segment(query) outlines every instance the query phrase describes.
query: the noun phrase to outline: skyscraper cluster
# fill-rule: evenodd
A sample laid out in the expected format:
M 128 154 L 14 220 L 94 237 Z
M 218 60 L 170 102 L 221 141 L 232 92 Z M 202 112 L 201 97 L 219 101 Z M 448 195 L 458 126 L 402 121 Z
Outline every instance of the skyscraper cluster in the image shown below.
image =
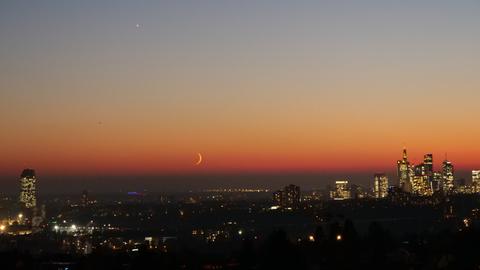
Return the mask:
M 404 149 L 402 159 L 397 161 L 397 166 L 398 186 L 402 191 L 411 193 L 422 196 L 426 196 L 431 195 L 435 192 L 441 191 L 448 194 L 456 192 L 462 193 L 479 192 L 480 190 L 480 171 L 472 171 L 472 185 L 468 186 L 464 183 L 455 187 L 454 166 L 450 161 L 446 159 L 442 162 L 442 166 L 440 171 L 435 171 L 433 164 L 433 154 L 425 154 L 422 163 L 415 165 L 409 162 L 406 148 Z
M 419 195 L 426 196 L 431 195 L 435 192 L 441 190 L 448 192 L 452 192 L 453 182 L 453 166 L 450 162 L 446 160 L 443 162 L 444 166 L 441 172 L 435 172 L 433 164 L 433 154 L 425 154 L 423 162 L 417 165 L 412 164 L 408 160 L 407 150 L 404 148 L 402 159 L 397 161 L 397 172 L 399 184 L 399 188 L 404 191 Z
M 424 154 L 422 163 L 416 164 L 411 163 L 408 158 L 407 149 L 403 148 L 402 158 L 397 161 L 397 184 L 389 183 L 388 176 L 384 173 L 375 173 L 373 179 L 373 188 L 364 196 L 354 196 L 354 190 L 353 185 L 349 184 L 348 180 L 335 181 L 335 187 L 330 189 L 330 198 L 334 200 L 340 200 L 369 197 L 378 198 L 384 198 L 388 196 L 390 185 L 397 187 L 391 191 L 399 190 L 403 192 L 421 196 L 430 196 L 437 192 L 442 192 L 446 194 L 459 193 L 480 193 L 480 170 L 472 170 L 472 185 L 467 185 L 465 179 L 455 180 L 455 169 L 453 164 L 445 158 L 439 170 L 435 171 L 433 154 L 430 153 Z

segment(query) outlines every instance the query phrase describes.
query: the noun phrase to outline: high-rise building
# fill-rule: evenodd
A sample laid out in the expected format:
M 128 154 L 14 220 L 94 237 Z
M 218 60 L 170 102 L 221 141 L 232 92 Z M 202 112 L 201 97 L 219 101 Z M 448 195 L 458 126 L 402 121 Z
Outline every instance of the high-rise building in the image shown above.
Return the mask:
M 422 196 L 427 196 L 432 195 L 433 191 L 431 183 L 426 175 L 419 175 L 415 174 L 412 178 L 412 193 Z
M 85 189 L 82 193 L 81 203 L 82 207 L 84 207 L 88 206 L 89 202 L 89 200 L 88 191 L 86 190 Z
M 405 147 L 403 150 L 403 155 L 402 159 L 397 161 L 397 173 L 399 185 L 400 188 L 405 191 L 408 190 L 408 186 L 410 185 L 410 178 L 411 174 L 410 171 L 411 169 L 410 164 L 408 160 L 407 151 Z
M 281 206 L 282 202 L 283 192 L 283 190 L 278 190 L 273 193 L 273 201 L 276 206 Z
M 383 198 L 387 196 L 388 194 L 388 177 L 383 173 L 378 173 L 374 175 L 374 194 L 376 198 Z
M 420 165 L 413 166 L 414 168 L 414 175 L 417 176 L 426 176 L 430 182 L 431 181 L 433 180 L 433 155 L 431 154 L 425 154 L 423 163 L 418 164 Z
M 433 179 L 433 154 L 425 154 L 424 157 L 423 168 L 424 166 L 424 175 L 426 175 L 427 176 L 429 181 L 432 181 Z
M 433 194 L 432 182 L 433 178 L 433 174 L 432 155 L 428 154 L 424 156 L 424 163 L 414 166 L 414 173 L 412 178 L 411 176 L 412 182 L 412 192 L 418 195 L 424 196 L 428 196 Z
M 433 193 L 434 192 L 436 192 L 440 190 L 441 189 L 442 181 L 442 173 L 438 172 L 434 172 L 433 175 L 433 179 L 431 183 Z
M 426 168 L 424 164 L 422 163 L 414 166 L 413 165 L 414 175 L 415 176 L 426 176 Z
M 24 169 L 21 175 L 20 182 L 20 193 L 19 200 L 21 205 L 26 208 L 32 208 L 36 206 L 36 182 L 35 171 L 32 169 Z
M 290 184 L 284 188 L 284 207 L 297 207 L 300 203 L 300 187 L 292 184 Z
M 454 168 L 453 164 L 449 161 L 445 160 L 442 165 L 442 175 L 443 181 L 442 185 L 445 192 L 452 192 L 454 188 Z
M 480 170 L 472 170 L 472 184 L 473 192 L 477 193 L 480 192 Z
M 420 195 L 422 188 L 423 177 L 416 174 L 412 177 L 411 185 L 412 183 L 412 188 L 411 192 L 415 194 Z
M 331 192 L 331 198 L 335 200 L 341 200 L 350 199 L 351 197 L 351 189 L 348 180 L 340 180 L 335 182 L 335 190 Z
M 300 187 L 292 184 L 287 186 L 282 190 L 279 190 L 273 193 L 273 200 L 275 204 L 283 208 L 295 208 L 299 206 L 300 202 Z

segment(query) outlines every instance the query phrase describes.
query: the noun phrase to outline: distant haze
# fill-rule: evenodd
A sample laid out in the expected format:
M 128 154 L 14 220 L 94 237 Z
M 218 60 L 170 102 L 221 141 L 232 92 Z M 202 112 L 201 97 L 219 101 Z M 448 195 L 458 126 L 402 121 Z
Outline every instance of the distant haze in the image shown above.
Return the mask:
M 264 188 L 275 190 L 292 183 L 301 186 L 302 190 L 325 189 L 327 185 L 334 186 L 335 180 L 348 180 L 353 184 L 361 185 L 366 188 L 371 188 L 373 184 L 373 173 L 300 173 L 261 173 L 237 174 L 181 175 L 143 176 L 61 176 L 47 176 L 37 175 L 37 189 L 40 195 L 67 193 L 68 194 L 80 194 L 84 190 L 88 190 L 94 193 L 115 193 L 131 191 L 146 191 L 154 193 L 197 191 L 214 188 Z M 4 184 L 0 195 L 18 195 L 19 186 L 17 177 L 0 179 Z M 456 179 L 464 178 L 469 184 L 471 181 L 471 172 L 465 171 L 456 172 Z M 397 180 L 394 173 L 387 172 L 391 184 L 396 184 Z

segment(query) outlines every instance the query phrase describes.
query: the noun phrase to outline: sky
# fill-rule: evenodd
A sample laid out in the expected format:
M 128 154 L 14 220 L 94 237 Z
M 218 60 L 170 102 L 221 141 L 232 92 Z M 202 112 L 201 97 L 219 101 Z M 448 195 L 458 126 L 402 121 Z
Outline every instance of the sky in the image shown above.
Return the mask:
M 437 170 L 446 153 L 459 172 L 480 168 L 480 128 L 478 124 L 480 92 L 480 1 L 211 1 L 0 1 L 0 183 L 15 190 L 22 168 L 35 168 L 46 189 L 67 189 L 71 187 L 122 186 L 183 189 L 195 186 L 240 184 L 274 186 L 297 179 L 287 175 L 311 175 L 302 184 L 313 186 L 326 184 L 340 177 L 369 183 L 374 172 L 385 171 L 394 176 L 395 164 L 405 145 L 413 162 L 420 163 L 424 153 L 433 153 Z M 197 153 L 202 153 L 203 162 L 196 167 Z M 266 174 L 280 175 L 284 181 L 272 177 L 262 178 Z

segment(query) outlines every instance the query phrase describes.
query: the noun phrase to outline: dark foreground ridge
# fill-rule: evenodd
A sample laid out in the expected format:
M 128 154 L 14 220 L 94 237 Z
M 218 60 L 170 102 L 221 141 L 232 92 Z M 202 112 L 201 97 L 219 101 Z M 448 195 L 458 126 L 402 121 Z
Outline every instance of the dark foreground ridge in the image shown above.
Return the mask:
M 27 228 L 26 213 L 19 216 L 8 227 L 4 227 L 0 236 L 0 259 L 3 269 L 249 269 L 477 269 L 480 265 L 480 226 L 480 196 L 476 194 L 422 197 L 387 197 L 382 199 L 322 200 L 303 201 L 293 208 L 273 208 L 269 193 L 194 193 L 171 195 L 147 195 L 137 192 L 120 195 L 97 196 L 92 199 L 86 192 L 77 198 L 59 197 L 44 198 L 47 215 L 43 224 L 36 227 Z M 17 209 L 8 205 L 14 201 L 3 199 L 1 208 L 4 216 L 12 216 Z

